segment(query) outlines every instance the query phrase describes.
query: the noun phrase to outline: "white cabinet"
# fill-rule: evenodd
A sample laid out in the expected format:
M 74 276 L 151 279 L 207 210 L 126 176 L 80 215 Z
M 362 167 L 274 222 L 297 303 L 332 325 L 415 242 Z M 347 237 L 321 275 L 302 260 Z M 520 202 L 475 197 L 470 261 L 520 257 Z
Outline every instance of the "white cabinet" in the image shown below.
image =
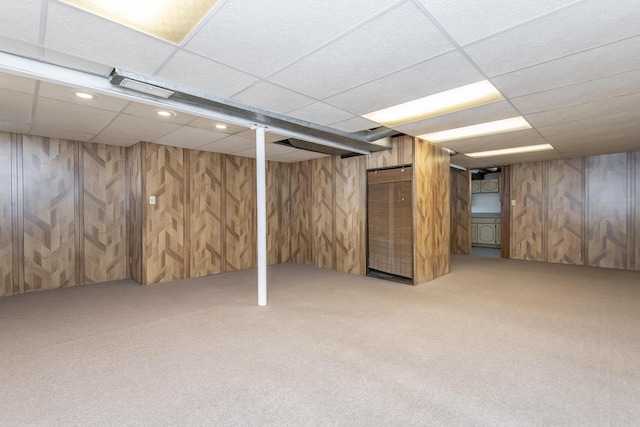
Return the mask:
M 500 246 L 501 240 L 500 234 L 501 230 L 500 218 L 484 218 L 472 217 L 471 223 L 472 239 L 472 245 L 480 247 L 490 247 L 495 248 Z
M 480 193 L 482 188 L 481 183 L 481 181 L 477 180 L 472 180 L 471 183 L 471 192 L 474 193 Z

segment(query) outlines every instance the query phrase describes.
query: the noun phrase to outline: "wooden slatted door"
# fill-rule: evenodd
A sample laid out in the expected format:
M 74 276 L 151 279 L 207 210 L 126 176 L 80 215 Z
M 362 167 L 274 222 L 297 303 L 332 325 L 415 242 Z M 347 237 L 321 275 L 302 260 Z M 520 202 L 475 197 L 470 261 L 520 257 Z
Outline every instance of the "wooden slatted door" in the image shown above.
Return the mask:
M 367 211 L 368 231 L 368 268 L 370 272 L 385 273 L 409 279 L 413 278 L 413 245 L 412 214 L 412 172 L 411 167 L 368 171 L 368 207 Z

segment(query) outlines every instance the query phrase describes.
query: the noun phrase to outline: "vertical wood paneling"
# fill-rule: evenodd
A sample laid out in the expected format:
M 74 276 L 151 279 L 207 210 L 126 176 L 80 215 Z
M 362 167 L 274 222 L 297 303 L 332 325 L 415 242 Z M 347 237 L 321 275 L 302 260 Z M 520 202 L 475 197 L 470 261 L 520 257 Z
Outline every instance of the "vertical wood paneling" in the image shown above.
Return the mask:
M 548 161 L 548 189 L 545 193 L 548 197 L 547 253 L 549 262 L 581 265 L 583 261 L 582 246 L 582 217 L 583 213 L 582 186 L 582 180 L 584 169 L 582 158 L 576 159 Z
M 360 274 L 363 269 L 362 262 L 362 242 L 363 238 L 361 225 L 363 218 L 364 200 L 361 200 L 361 177 L 360 158 L 335 159 L 335 222 L 336 226 L 335 237 L 336 270 L 353 274 Z
M 127 228 L 129 251 L 130 273 L 131 278 L 139 284 L 143 284 L 142 266 L 143 262 L 142 255 L 142 247 L 143 243 L 142 239 L 143 231 L 142 205 L 143 201 L 142 196 L 142 144 L 139 143 L 127 148 L 127 194 L 128 200 L 127 207 L 128 211 L 127 216 Z
M 366 169 L 377 169 L 411 164 L 413 160 L 413 138 L 408 136 L 402 136 L 404 137 L 393 138 L 393 142 L 392 149 L 375 152 L 370 155 L 366 156 Z
M 545 230 L 543 222 L 543 189 L 543 167 L 542 162 L 525 163 L 511 166 L 511 196 L 516 204 L 511 207 L 512 228 L 511 233 L 511 258 L 518 259 L 540 261 L 544 260 L 543 251 L 543 234 Z
M 312 233 L 313 237 L 312 244 L 313 262 L 316 267 L 334 269 L 334 226 L 335 222 L 334 215 L 335 209 L 334 202 L 333 185 L 335 162 L 335 157 L 325 157 L 311 161 L 312 177 L 312 190 L 311 194 L 312 202 Z
M 190 155 L 190 231 L 191 235 L 190 242 L 190 263 L 191 277 L 198 277 L 220 273 L 223 269 L 222 220 L 222 154 L 190 150 L 188 154 Z
M 280 204 L 279 195 L 280 191 L 279 178 L 281 168 L 280 163 L 272 162 L 266 162 L 266 209 L 267 231 L 267 264 L 271 265 L 279 263 L 281 258 L 280 219 Z
M 292 261 L 291 256 L 292 223 L 291 208 L 291 184 L 292 165 L 288 163 L 280 163 L 280 170 L 278 184 L 280 188 L 279 194 L 280 214 L 280 234 L 279 232 L 280 239 L 281 263 L 287 263 Z
M 144 225 L 146 230 L 145 254 L 146 279 L 147 283 L 158 283 L 185 278 L 184 242 L 184 161 L 183 150 L 179 148 L 146 143 L 144 148 L 145 152 L 145 177 L 144 182 L 147 197 L 156 196 L 156 205 L 150 205 L 145 199 L 146 220 Z
M 96 283 L 123 279 L 127 278 L 127 247 L 125 197 L 125 148 L 100 144 L 85 143 L 81 146 L 83 153 L 83 165 L 84 257 L 85 283 Z
M 13 260 L 12 264 L 13 284 L 13 294 L 24 293 L 24 189 L 23 156 L 24 136 L 20 134 L 11 134 L 11 188 L 12 210 L 11 214 L 12 218 L 12 248 Z
M 589 201 L 588 234 L 588 247 L 589 265 L 593 266 L 628 269 L 627 248 L 628 219 L 627 172 L 627 162 L 629 157 L 627 153 L 614 154 L 590 157 L 588 161 L 588 195 Z
M 76 285 L 78 279 L 75 276 L 75 251 L 74 168 L 74 143 L 70 141 L 48 138 L 24 136 L 24 216 L 25 292 Z
M 634 175 L 632 179 L 635 183 L 634 211 L 635 215 L 634 228 L 635 232 L 634 247 L 635 270 L 640 270 L 640 152 L 635 152 L 634 155 L 633 169 Z
M 255 159 L 232 156 L 225 156 L 225 215 L 226 219 L 225 240 L 226 244 L 225 253 L 225 271 L 232 271 L 251 268 L 256 266 L 256 230 L 255 209 L 256 205 L 255 184 Z
M 414 284 L 420 284 L 449 273 L 450 245 L 450 235 L 449 155 L 443 148 L 422 140 L 415 139 L 414 149 L 414 233 L 415 237 L 414 250 Z
M 309 264 L 312 262 L 311 253 L 311 212 L 310 208 L 311 198 L 311 178 L 310 169 L 311 163 L 308 161 L 294 163 L 291 170 L 291 206 L 292 228 L 291 251 L 291 260 L 296 263 L 303 264 Z
M 3 186 L 0 190 L 0 296 L 13 295 L 13 253 L 12 200 L 12 187 L 16 184 L 12 182 L 12 149 L 11 134 L 1 132 L 0 135 L 0 182 Z
M 469 254 L 471 251 L 471 205 L 470 176 L 468 171 L 462 171 L 451 169 L 450 174 L 450 205 L 451 209 L 450 214 L 451 234 L 450 238 L 451 254 Z

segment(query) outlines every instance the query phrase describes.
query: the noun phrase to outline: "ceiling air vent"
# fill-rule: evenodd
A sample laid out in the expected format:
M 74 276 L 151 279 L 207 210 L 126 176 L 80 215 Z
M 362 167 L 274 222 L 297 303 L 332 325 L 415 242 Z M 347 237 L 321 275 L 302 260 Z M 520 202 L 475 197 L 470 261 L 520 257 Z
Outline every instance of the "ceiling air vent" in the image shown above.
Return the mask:
M 169 90 L 127 78 L 123 78 L 119 84 L 119 86 L 131 89 L 136 91 L 153 95 L 158 96 L 164 98 L 168 98 L 175 93 Z

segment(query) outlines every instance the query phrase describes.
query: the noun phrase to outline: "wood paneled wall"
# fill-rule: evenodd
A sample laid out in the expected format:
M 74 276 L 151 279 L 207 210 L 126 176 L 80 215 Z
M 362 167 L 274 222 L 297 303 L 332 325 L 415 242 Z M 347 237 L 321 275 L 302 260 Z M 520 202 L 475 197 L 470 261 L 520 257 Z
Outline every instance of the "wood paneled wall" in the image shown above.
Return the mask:
M 125 173 L 125 148 L 121 147 L 98 144 L 84 143 L 82 147 L 83 180 L 84 194 L 82 207 L 83 215 L 84 241 L 83 245 L 85 258 L 84 270 L 85 283 L 97 283 L 127 278 L 127 243 Z
M 365 165 L 366 157 L 355 157 L 345 159 L 335 158 L 335 244 L 334 242 L 336 260 L 335 269 L 342 272 L 360 275 L 366 275 L 366 243 L 365 232 L 366 224 L 365 219 L 366 187 Z
M 11 135 L 6 133 L 0 133 L 0 182 L 4 188 L 0 192 L 0 297 L 13 294 L 13 249 L 12 192 L 6 190 L 13 188 L 12 177 L 12 148 Z
M 311 171 L 312 161 L 305 161 L 291 164 L 291 180 L 290 184 L 291 206 L 291 233 L 292 233 L 290 246 L 291 250 L 291 261 L 300 264 L 312 264 L 312 226 L 311 207 L 310 203 L 311 197 Z
M 142 209 L 143 203 L 142 174 L 143 166 L 143 144 L 139 143 L 126 149 L 126 169 L 127 203 L 126 207 L 127 211 L 127 224 L 129 267 L 129 274 L 132 279 L 139 283 L 143 283 L 143 213 Z
M 311 202 L 312 230 L 312 244 L 313 264 L 320 268 L 335 269 L 335 194 L 335 157 L 324 157 L 311 162 L 312 184 Z
M 470 175 L 469 171 L 464 171 L 452 169 L 450 171 L 450 225 L 451 229 L 450 242 L 451 254 L 470 254 L 471 250 L 471 202 Z
M 232 156 L 225 156 L 224 170 L 225 174 L 225 214 L 226 222 L 225 241 L 226 245 L 225 256 L 225 271 L 233 271 L 256 267 L 256 220 L 255 159 Z
M 450 192 L 449 188 L 450 172 L 450 165 L 449 153 L 443 148 L 423 140 L 416 139 L 414 149 L 414 284 L 421 284 L 449 273 L 450 249 Z
M 511 165 L 511 198 L 516 204 L 511 207 L 511 258 L 623 269 L 640 269 L 637 252 L 639 245 L 638 234 L 640 230 L 639 217 L 638 170 L 640 166 L 637 152 Z
M 0 177 L 5 186 L 0 193 L 0 296 L 128 278 L 127 262 L 125 167 L 125 152 L 124 148 L 52 138 L 16 134 L 0 133 Z

